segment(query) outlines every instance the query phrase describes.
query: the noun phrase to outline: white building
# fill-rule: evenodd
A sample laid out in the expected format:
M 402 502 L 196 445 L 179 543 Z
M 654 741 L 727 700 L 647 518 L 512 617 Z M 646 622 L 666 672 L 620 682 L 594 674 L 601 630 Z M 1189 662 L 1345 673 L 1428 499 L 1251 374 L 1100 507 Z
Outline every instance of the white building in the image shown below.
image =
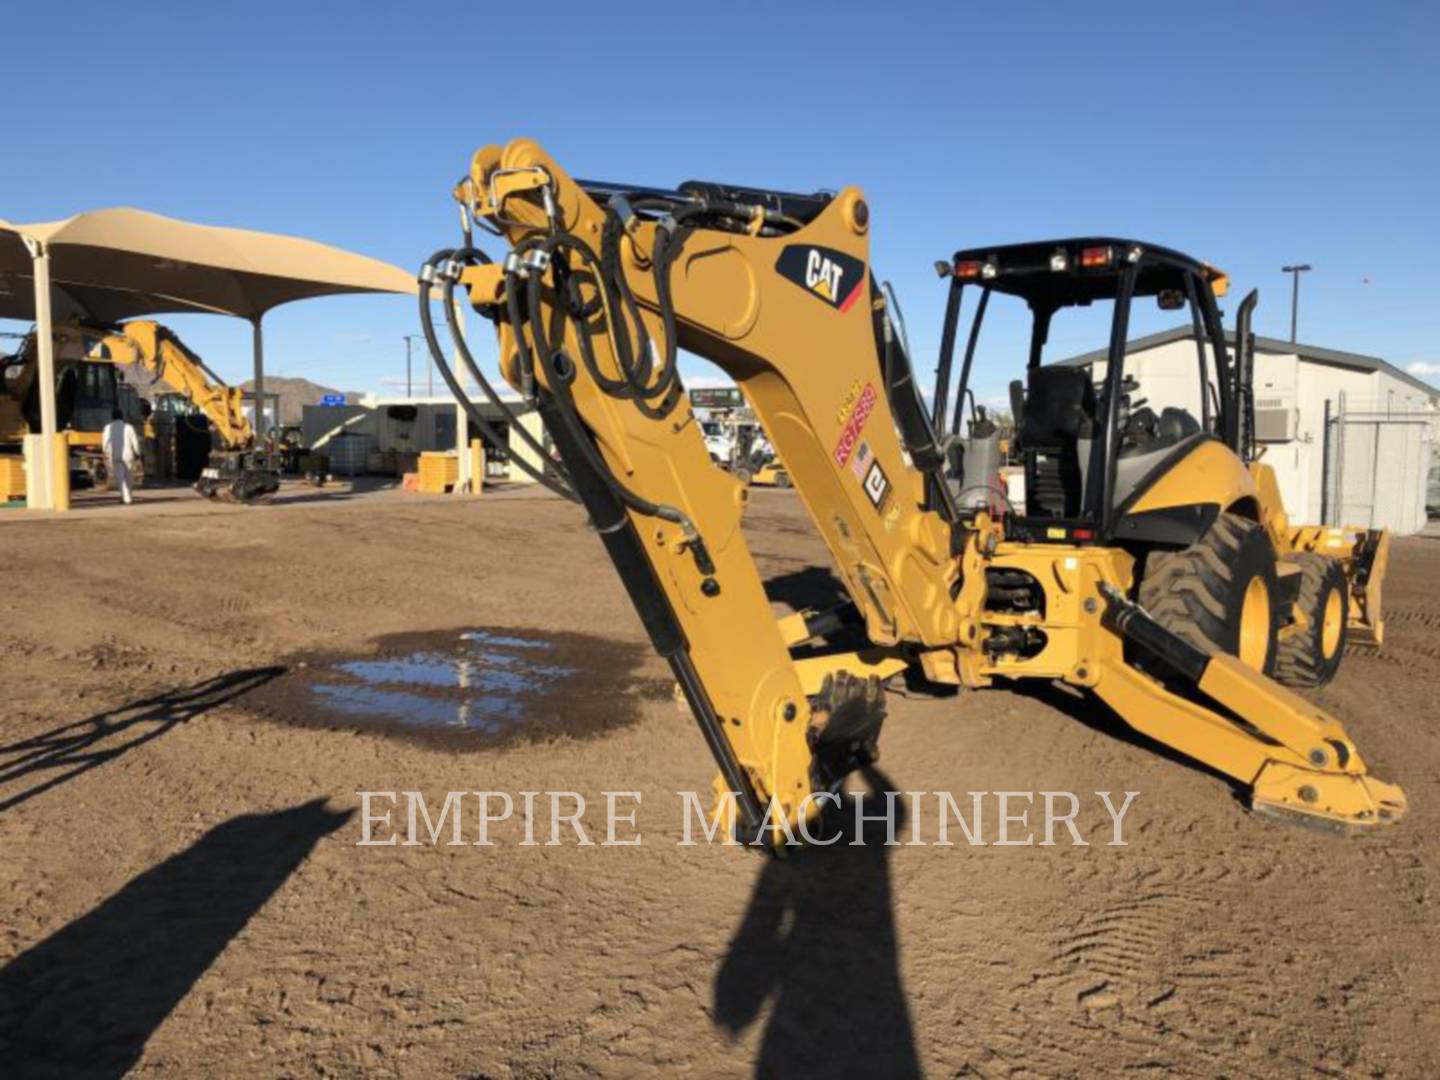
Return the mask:
M 1377 358 L 1257 336 L 1254 385 L 1256 430 L 1264 461 L 1274 468 L 1291 522 L 1388 527 L 1401 536 L 1419 531 L 1425 525 L 1426 485 L 1435 441 L 1440 432 L 1440 390 Z M 1126 371 L 1141 384 L 1133 399 L 1146 398 L 1152 406 L 1175 405 L 1201 417 L 1198 354 L 1191 328 L 1181 327 L 1133 340 L 1127 344 Z M 1091 367 L 1097 384 L 1105 378 L 1105 349 L 1064 360 L 1061 364 Z M 1209 361 L 1213 390 L 1214 365 Z
M 474 402 L 482 417 L 505 437 L 505 445 L 496 447 L 468 424 L 453 396 L 415 398 L 385 397 L 369 394 L 359 404 L 303 406 L 302 436 L 305 447 L 326 454 L 331 440 L 343 433 L 367 437 L 368 450 L 379 452 L 398 451 L 402 452 L 455 451 L 461 442 L 461 432 L 486 444 L 486 479 L 525 483 L 534 482 L 530 475 L 510 464 L 517 456 L 538 469 L 541 460 L 514 430 L 516 426 L 497 408 L 484 399 Z M 518 423 L 543 446 L 549 446 L 540 416 L 520 398 L 505 401 L 517 413 Z

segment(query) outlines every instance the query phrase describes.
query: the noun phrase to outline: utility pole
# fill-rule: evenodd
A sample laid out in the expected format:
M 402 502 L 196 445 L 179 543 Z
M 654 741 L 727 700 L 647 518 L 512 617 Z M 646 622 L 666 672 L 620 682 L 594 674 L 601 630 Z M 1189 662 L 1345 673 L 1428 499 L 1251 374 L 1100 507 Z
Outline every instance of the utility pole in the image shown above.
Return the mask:
M 404 339 L 406 347 L 406 394 L 407 400 L 413 396 L 412 361 L 412 342 L 419 339 L 421 335 L 404 335 Z
M 1299 275 L 1312 269 L 1310 264 L 1295 264 L 1282 267 L 1282 272 L 1292 274 L 1292 318 L 1290 340 L 1292 344 L 1297 342 L 1298 311 Z

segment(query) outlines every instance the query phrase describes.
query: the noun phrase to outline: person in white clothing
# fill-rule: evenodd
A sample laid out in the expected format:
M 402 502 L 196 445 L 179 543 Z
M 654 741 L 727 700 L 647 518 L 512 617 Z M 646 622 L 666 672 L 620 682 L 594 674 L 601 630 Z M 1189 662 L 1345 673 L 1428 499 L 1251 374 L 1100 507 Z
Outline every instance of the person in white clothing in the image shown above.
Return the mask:
M 103 429 L 103 448 L 112 481 L 119 488 L 124 503 L 128 505 L 132 500 L 130 482 L 130 470 L 141 454 L 141 447 L 134 427 L 125 421 L 121 410 L 117 409 L 112 412 L 112 419 Z

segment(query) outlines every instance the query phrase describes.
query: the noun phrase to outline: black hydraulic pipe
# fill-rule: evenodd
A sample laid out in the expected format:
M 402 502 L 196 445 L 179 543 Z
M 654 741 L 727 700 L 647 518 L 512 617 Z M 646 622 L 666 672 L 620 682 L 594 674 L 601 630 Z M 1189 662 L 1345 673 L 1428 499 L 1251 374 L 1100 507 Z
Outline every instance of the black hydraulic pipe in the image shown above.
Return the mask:
M 1180 638 L 1157 622 L 1140 606 L 1129 601 L 1116 589 L 1102 584 L 1101 591 L 1106 596 L 1107 605 L 1101 619 L 1104 624 L 1153 656 L 1162 660 L 1191 682 L 1198 684 L 1210 663 L 1210 656 L 1198 648 Z
M 503 401 L 478 366 L 474 359 L 455 313 L 454 292 L 456 280 L 446 275 L 442 289 L 447 325 L 458 352 L 469 373 L 493 405 L 509 418 L 512 428 L 539 458 L 543 462 L 548 459 L 548 450 L 528 432 L 510 406 Z M 477 258 L 482 263 L 488 264 L 491 260 L 476 248 L 457 250 L 451 258 L 462 261 L 468 258 Z M 520 340 L 522 331 L 516 327 L 516 339 Z
M 479 412 L 459 384 L 445 359 L 436 334 L 430 307 L 431 282 L 427 273 L 419 277 L 419 307 L 422 329 L 433 360 L 452 395 L 465 411 L 468 419 L 497 446 L 505 442 L 504 438 Z M 556 494 L 573 501 L 575 497 L 571 492 L 543 471 L 539 471 L 517 456 L 513 462 L 534 479 Z M 436 253 L 426 265 L 431 267 L 451 254 L 450 249 Z
M 909 359 L 897 338 L 885 304 L 875 303 L 873 320 L 887 396 L 902 443 L 916 467 L 925 477 L 926 505 L 952 523 L 959 519 L 958 508 L 943 475 L 946 459 L 914 382 Z M 880 298 L 872 281 L 872 303 Z
M 991 289 L 987 287 L 982 290 L 967 342 L 966 351 L 964 356 L 959 384 L 957 388 L 956 409 L 953 421 L 952 432 L 957 435 L 962 433 L 963 399 L 967 392 L 981 326 L 987 310 Z M 972 393 L 971 399 L 973 415 L 974 399 Z M 1018 424 L 1019 416 L 1013 419 Z
M 713 575 L 715 569 L 707 548 L 692 520 L 677 507 L 652 501 L 625 487 L 613 473 L 594 444 L 574 402 L 570 384 L 575 375 L 573 361 L 563 352 L 551 352 L 548 345 L 536 342 L 552 394 L 559 407 L 555 415 L 570 433 L 575 452 L 584 459 L 591 471 L 603 481 L 617 499 L 630 509 L 645 516 L 660 518 L 680 526 L 698 568 L 703 575 Z M 540 276 L 532 273 L 528 291 L 531 326 L 541 325 L 543 318 Z M 580 334 L 581 346 L 586 352 L 586 364 L 594 365 L 585 336 Z
M 1211 402 L 1209 384 L 1208 364 L 1198 296 L 1193 275 L 1186 273 L 1184 278 L 1192 320 L 1192 332 L 1195 339 L 1198 356 L 1201 400 L 1201 419 L 1202 431 L 1211 432 Z
M 580 499 L 595 526 L 657 653 L 668 661 L 730 791 L 735 791 L 743 841 L 755 838 L 764 815 L 753 786 L 725 736 L 722 718 L 718 716 L 688 653 L 688 641 L 626 509 L 579 440 L 590 440 L 587 433 L 574 431 L 556 397 L 542 392 L 540 411 Z
M 1140 267 L 1138 262 L 1128 265 L 1121 279 L 1114 310 L 1105 386 L 1104 416 L 1100 436 L 1100 467 L 1102 471 L 1098 505 L 1090 508 L 1094 517 L 1101 522 L 1102 536 L 1108 536 L 1114 513 L 1113 506 L 1120 438 L 1119 425 L 1120 401 L 1125 362 L 1130 309 Z M 1094 463 L 1095 448 L 1092 444 L 1092 467 Z M 1091 484 L 1089 490 L 1096 490 Z
M 945 432 L 946 424 L 951 370 L 953 366 L 956 332 L 962 303 L 963 284 L 952 277 L 948 294 L 941 339 L 932 407 L 932 426 L 936 432 Z M 957 401 L 957 412 L 961 403 Z

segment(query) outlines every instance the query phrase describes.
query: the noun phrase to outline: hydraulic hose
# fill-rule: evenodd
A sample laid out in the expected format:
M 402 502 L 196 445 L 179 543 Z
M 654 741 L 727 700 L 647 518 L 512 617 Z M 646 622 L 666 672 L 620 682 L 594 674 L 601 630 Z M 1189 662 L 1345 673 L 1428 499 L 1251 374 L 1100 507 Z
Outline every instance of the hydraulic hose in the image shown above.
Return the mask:
M 561 406 L 560 413 L 573 435 L 585 437 L 577 439 L 581 451 L 595 471 L 604 477 L 613 493 L 630 508 L 643 515 L 657 517 L 687 526 L 690 534 L 695 533 L 687 516 L 677 509 L 650 501 L 624 487 L 600 455 L 574 403 L 571 385 L 575 374 L 573 361 L 561 350 L 548 348 L 541 348 L 540 359 L 546 373 L 552 393 Z M 541 285 L 538 275 L 532 275 L 528 285 L 531 326 L 538 326 L 542 322 Z M 584 341 L 582 337 L 582 351 L 586 351 Z
M 543 330 L 542 273 L 531 272 L 526 283 L 530 325 L 537 335 L 536 346 L 552 394 L 558 406 L 557 413 L 586 463 L 620 502 L 635 513 L 664 520 L 680 526 L 701 572 L 708 575 L 714 572 L 713 563 L 693 521 L 680 508 L 647 499 L 625 486 L 602 457 L 574 402 L 571 385 L 576 373 L 574 362 L 564 351 L 549 340 Z M 550 252 L 561 246 L 580 253 L 582 260 L 593 254 L 579 239 L 563 234 L 548 237 L 541 249 Z M 577 336 L 584 361 L 593 376 L 598 369 L 585 324 L 577 319 Z M 506 288 L 516 285 L 517 274 L 512 272 Z M 603 278 L 596 283 L 605 289 Z
M 544 446 L 525 429 L 509 406 L 500 397 L 478 367 L 469 348 L 464 334 L 455 315 L 454 302 L 455 276 L 444 274 L 442 289 L 447 325 L 458 352 L 470 375 L 482 389 L 491 404 L 510 417 L 514 424 L 513 429 L 543 462 L 548 459 L 548 454 Z M 492 262 L 484 252 L 472 247 L 467 247 L 452 252 L 450 258 L 468 265 L 476 263 L 487 264 Z M 522 340 L 522 331 L 516 326 L 517 342 Z
M 430 272 L 422 271 L 418 278 L 419 312 L 423 333 L 432 358 L 444 381 L 454 397 L 465 411 L 468 419 L 496 446 L 505 445 L 506 438 L 483 417 L 465 393 L 445 359 L 435 331 L 430 305 L 432 284 Z M 575 502 L 576 496 L 563 484 L 557 481 L 542 469 L 538 470 L 518 456 L 512 461 L 524 472 L 556 494 Z M 454 249 L 447 249 L 436 253 L 425 265 L 427 271 L 451 255 Z M 548 461 L 548 454 L 542 457 Z

